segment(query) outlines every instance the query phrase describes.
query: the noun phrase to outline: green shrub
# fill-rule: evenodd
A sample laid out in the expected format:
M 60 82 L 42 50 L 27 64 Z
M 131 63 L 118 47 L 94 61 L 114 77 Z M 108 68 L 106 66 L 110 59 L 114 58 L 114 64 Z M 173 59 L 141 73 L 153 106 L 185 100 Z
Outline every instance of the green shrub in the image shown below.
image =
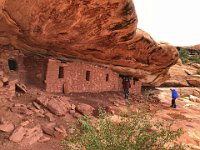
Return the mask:
M 196 63 L 200 64 L 200 55 L 197 54 L 192 56 L 188 59 L 191 61 L 195 63 Z
M 179 51 L 179 54 L 182 61 L 184 63 L 188 62 L 189 58 L 189 52 L 185 49 L 181 48 Z
M 67 150 L 78 150 L 82 149 L 91 150 L 177 150 L 181 150 L 185 148 L 181 145 L 177 144 L 171 145 L 174 140 L 182 134 L 182 129 L 174 130 L 171 129 L 171 125 L 167 125 L 163 123 L 150 123 L 151 116 L 142 113 L 134 114 L 130 114 L 122 115 L 119 123 L 113 123 L 108 115 L 103 112 L 99 117 L 99 121 L 94 124 L 91 123 L 88 117 L 81 118 L 79 122 L 80 122 L 79 127 L 76 128 L 76 132 L 72 136 L 68 136 L 65 141 Z M 167 143 L 171 143 L 170 146 L 166 146 Z
M 200 75 L 200 68 L 198 71 L 197 69 L 197 74 Z

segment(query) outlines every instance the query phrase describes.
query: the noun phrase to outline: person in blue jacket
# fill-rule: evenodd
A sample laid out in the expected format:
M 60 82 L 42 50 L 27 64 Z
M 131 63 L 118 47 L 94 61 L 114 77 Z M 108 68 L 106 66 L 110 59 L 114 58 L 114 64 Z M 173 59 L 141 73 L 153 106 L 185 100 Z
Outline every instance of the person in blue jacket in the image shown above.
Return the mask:
M 171 107 L 176 108 L 176 100 L 179 96 L 177 91 L 174 89 L 170 89 L 172 94 L 172 103 Z

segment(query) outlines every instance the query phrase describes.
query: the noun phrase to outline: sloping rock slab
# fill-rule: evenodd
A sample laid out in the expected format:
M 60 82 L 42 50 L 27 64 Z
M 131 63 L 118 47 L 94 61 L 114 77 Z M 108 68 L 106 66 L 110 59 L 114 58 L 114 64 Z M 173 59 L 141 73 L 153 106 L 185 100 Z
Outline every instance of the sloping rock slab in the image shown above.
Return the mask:
M 76 110 L 80 113 L 84 115 L 89 115 L 93 114 L 93 112 L 95 109 L 91 106 L 87 104 L 81 103 L 77 105 Z
M 54 114 L 60 116 L 65 115 L 67 111 L 69 111 L 71 109 L 71 105 L 68 100 L 68 99 L 65 100 L 64 98 L 56 97 L 48 97 L 50 98 L 43 96 L 42 96 L 38 98 L 37 97 L 36 102 L 37 102 L 44 106 Z
M 190 85 L 196 87 L 200 87 L 200 75 L 190 75 L 192 76 L 188 76 L 187 80 Z

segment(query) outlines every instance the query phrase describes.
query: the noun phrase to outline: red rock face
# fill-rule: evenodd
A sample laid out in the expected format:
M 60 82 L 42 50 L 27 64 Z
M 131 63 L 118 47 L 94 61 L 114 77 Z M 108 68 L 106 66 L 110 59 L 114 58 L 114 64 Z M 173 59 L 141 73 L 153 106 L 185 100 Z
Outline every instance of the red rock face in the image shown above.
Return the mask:
M 132 0 L 59 0 L 44 0 L 40 1 L 32 0 L 20 0 L 16 1 L 10 0 L 0 0 L 0 45 L 11 45 L 27 53 L 50 55 L 56 57 L 68 57 L 110 65 L 112 69 L 124 74 L 129 74 L 141 79 L 144 82 L 148 84 L 160 84 L 167 76 L 167 72 L 170 66 L 174 64 L 178 58 L 178 54 L 175 47 L 165 44 L 158 44 L 146 33 L 136 28 L 138 19 L 136 13 Z

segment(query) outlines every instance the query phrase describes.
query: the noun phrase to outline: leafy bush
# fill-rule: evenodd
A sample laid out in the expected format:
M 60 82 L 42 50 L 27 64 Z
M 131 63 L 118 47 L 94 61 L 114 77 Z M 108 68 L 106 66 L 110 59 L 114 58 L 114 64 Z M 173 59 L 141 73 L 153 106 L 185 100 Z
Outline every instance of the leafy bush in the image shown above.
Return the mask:
M 187 63 L 189 59 L 189 52 L 185 49 L 182 48 L 179 50 L 179 54 L 181 59 L 183 63 Z
M 87 117 L 80 119 L 80 127 L 76 128 L 76 132 L 70 138 L 70 136 L 66 138 L 65 143 L 67 143 L 66 150 L 78 150 L 82 149 L 91 150 L 173 150 L 181 150 L 185 148 L 181 145 L 177 144 L 171 145 L 174 140 L 182 134 L 182 129 L 174 130 L 171 129 L 171 125 L 167 125 L 163 123 L 150 123 L 151 116 L 144 114 L 137 113 L 139 114 L 125 114 L 120 117 L 120 122 L 116 123 L 112 122 L 109 116 L 103 112 L 99 115 L 99 121 L 95 124 L 91 123 L 89 118 Z M 168 144 L 168 146 L 165 145 Z
M 200 68 L 198 71 L 197 69 L 197 74 L 200 75 Z
M 195 63 L 199 63 L 200 65 L 200 55 L 197 54 L 192 56 L 188 59 L 191 61 Z

